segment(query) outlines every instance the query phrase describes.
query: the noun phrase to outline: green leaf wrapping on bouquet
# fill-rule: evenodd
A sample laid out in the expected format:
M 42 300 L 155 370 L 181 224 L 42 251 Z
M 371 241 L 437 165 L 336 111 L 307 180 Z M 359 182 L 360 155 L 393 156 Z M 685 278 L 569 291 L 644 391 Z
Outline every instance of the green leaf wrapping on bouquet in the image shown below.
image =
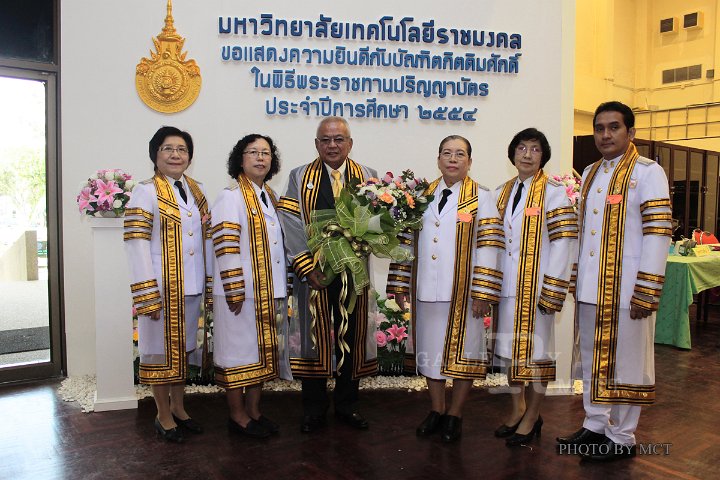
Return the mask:
M 387 212 L 373 214 L 367 205 L 358 205 L 347 191 L 343 190 L 337 201 L 335 210 L 315 210 L 311 215 L 311 223 L 307 226 L 308 238 L 308 246 L 313 253 L 317 255 L 319 265 L 326 277 L 326 284 L 332 281 L 336 275 L 348 269 L 352 279 L 355 293 L 360 294 L 370 282 L 365 259 L 371 253 L 379 257 L 392 259 L 396 261 L 405 261 L 412 258 L 411 254 L 401 247 L 397 236 L 401 229 L 395 223 Z

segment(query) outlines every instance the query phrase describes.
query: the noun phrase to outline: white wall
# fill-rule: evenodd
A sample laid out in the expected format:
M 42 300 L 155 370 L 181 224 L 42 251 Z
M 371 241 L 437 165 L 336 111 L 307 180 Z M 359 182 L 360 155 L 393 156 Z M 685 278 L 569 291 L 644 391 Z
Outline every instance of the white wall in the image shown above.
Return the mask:
M 308 0 L 300 2 L 286 0 L 233 2 L 228 0 L 203 1 L 175 0 L 173 12 L 178 33 L 186 39 L 184 50 L 198 63 L 202 74 L 202 90 L 196 102 L 184 112 L 169 115 L 155 112 L 143 104 L 134 90 L 135 65 L 152 49 L 151 37 L 159 35 L 165 15 L 165 1 L 127 0 L 120 3 L 91 0 L 63 0 L 61 14 L 61 61 L 62 163 L 65 311 L 69 374 L 74 375 L 94 372 L 94 324 L 90 229 L 87 221 L 78 214 L 75 202 L 79 184 L 96 168 L 122 168 L 141 179 L 152 176 L 146 143 L 160 125 L 173 125 L 190 132 L 195 140 L 195 154 L 189 174 L 205 183 L 211 201 L 228 180 L 224 169 L 228 153 L 239 138 L 254 131 L 272 136 L 280 148 L 283 170 L 270 184 L 283 192 L 289 170 L 316 157 L 313 140 L 318 117 L 269 118 L 264 112 L 264 99 L 274 95 L 304 99 L 305 92 L 253 91 L 250 64 L 223 64 L 220 54 L 222 44 L 268 45 L 273 44 L 326 49 L 332 42 L 304 38 L 299 40 L 220 36 L 218 32 L 218 16 L 257 17 L 262 13 L 273 13 L 276 18 L 317 20 L 321 12 L 341 21 L 377 22 L 383 15 L 415 17 L 415 25 L 434 18 L 436 25 L 523 34 L 519 75 L 365 68 L 358 73 L 369 76 L 392 77 L 414 72 L 418 78 L 456 79 L 463 75 L 491 84 L 488 97 L 426 101 L 417 96 L 354 95 L 359 99 L 375 96 L 390 103 L 441 105 L 478 105 L 477 123 L 420 121 L 411 107 L 409 120 L 350 119 L 355 146 L 350 156 L 383 172 L 408 168 L 432 178 L 437 177 L 436 154 L 439 141 L 448 134 L 462 134 L 471 140 L 474 150 L 471 176 L 492 188 L 515 173 L 505 154 L 512 134 L 531 125 L 547 133 L 555 155 L 547 167 L 551 173 L 571 171 L 574 1 L 561 2 L 466 0 L 452 2 L 452 8 L 439 9 L 436 2 L 403 0 L 390 3 L 376 0 L 345 4 Z M 334 75 L 350 73 L 337 67 L 297 66 L 298 70 Z M 498 50 L 431 45 L 433 53 L 449 50 L 487 52 Z M 378 43 L 347 40 L 340 43 L 349 47 L 382 45 Z M 386 47 L 419 50 L 427 46 L 394 44 Z M 280 65 L 263 64 L 261 69 L 288 68 Z

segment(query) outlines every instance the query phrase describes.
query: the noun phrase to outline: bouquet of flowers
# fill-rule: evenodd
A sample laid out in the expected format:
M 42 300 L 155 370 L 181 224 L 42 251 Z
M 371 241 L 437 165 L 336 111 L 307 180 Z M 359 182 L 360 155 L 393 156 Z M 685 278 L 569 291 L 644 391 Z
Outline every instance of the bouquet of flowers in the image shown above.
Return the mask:
M 575 206 L 579 197 L 580 193 L 581 183 L 581 178 L 576 176 L 573 174 L 565 174 L 561 175 L 553 175 L 552 178 L 557 181 L 561 183 L 565 186 L 567 196 L 570 200 L 572 205 Z
M 119 169 L 103 169 L 98 171 L 82 184 L 80 194 L 76 197 L 80 213 L 84 213 L 91 216 L 102 216 L 107 213 L 113 216 L 123 216 L 126 205 L 131 198 L 131 191 L 135 184 L 132 176 Z
M 378 364 L 380 373 L 390 373 L 397 374 L 402 372 L 410 319 L 410 312 L 406 310 L 405 305 L 399 305 L 392 294 L 383 300 L 376 294 L 378 311 L 375 315 L 376 330 L 376 339 L 378 350 Z
M 315 255 L 315 259 L 329 282 L 337 275 L 347 271 L 352 277 L 355 294 L 359 294 L 370 283 L 364 259 L 371 254 L 401 262 L 411 258 L 410 252 L 400 246 L 399 234 L 421 228 L 423 212 L 427 209 L 433 197 L 424 193 L 429 185 L 424 178 L 416 178 L 412 170 L 407 170 L 397 177 L 388 171 L 382 179 L 372 178 L 363 183 L 347 183 L 337 199 L 335 210 L 319 210 L 314 212 L 308 230 L 308 246 Z

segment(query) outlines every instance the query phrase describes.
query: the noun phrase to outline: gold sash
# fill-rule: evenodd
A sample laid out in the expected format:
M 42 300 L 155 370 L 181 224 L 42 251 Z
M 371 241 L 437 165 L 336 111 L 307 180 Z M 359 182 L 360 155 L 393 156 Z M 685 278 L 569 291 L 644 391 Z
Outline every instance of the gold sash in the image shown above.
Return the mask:
M 540 265 L 542 246 L 542 233 L 545 217 L 545 197 L 548 178 L 541 168 L 533 178 L 529 188 L 525 206 L 539 209 L 540 215 L 523 215 L 520 255 L 518 265 L 516 298 L 513 327 L 512 367 L 510 371 L 510 381 L 555 381 L 556 369 L 555 362 L 551 360 L 534 362 L 532 358 L 534 349 L 534 336 L 538 295 Z M 504 220 L 510 194 L 517 176 L 506 183 L 498 199 L 497 205 L 500 216 Z
M 252 272 L 258 351 L 258 362 L 233 368 L 220 368 L 216 366 L 215 373 L 216 383 L 225 388 L 237 388 L 255 384 L 278 377 L 279 369 L 277 329 L 272 266 L 272 261 L 266 224 L 261 204 L 250 180 L 242 173 L 238 178 L 239 190 L 245 202 Z M 265 185 L 272 203 L 276 205 L 275 194 Z
M 622 273 L 622 263 L 628 191 L 631 175 L 639 156 L 636 147 L 631 142 L 629 147 L 612 174 L 608 188 L 608 194 L 621 195 L 621 202 L 614 204 L 606 203 L 604 211 L 600 253 L 601 260 L 598 275 L 598 288 L 591 388 L 591 402 L 596 403 L 615 404 L 619 403 L 640 405 L 653 403 L 655 396 L 655 385 L 621 384 L 616 381 L 616 356 Z M 582 200 L 579 221 L 581 233 L 584 218 L 586 199 L 594 178 L 602 162 L 598 161 L 593 164 L 582 189 Z
M 445 336 L 441 374 L 449 377 L 461 379 L 473 379 L 480 378 L 486 375 L 489 364 L 488 359 L 468 358 L 465 353 L 465 340 L 467 321 L 467 309 L 470 299 L 472 264 L 476 218 L 478 207 L 478 186 L 470 177 L 465 177 L 461 185 L 458 202 L 457 212 L 470 214 L 472 218 L 470 222 L 456 221 L 455 254 L 455 266 L 453 284 L 453 294 L 451 300 Z M 426 193 L 433 194 L 439 183 L 439 177 L 429 187 Z M 418 271 L 416 262 L 414 271 Z M 422 281 L 420 278 L 413 281 Z

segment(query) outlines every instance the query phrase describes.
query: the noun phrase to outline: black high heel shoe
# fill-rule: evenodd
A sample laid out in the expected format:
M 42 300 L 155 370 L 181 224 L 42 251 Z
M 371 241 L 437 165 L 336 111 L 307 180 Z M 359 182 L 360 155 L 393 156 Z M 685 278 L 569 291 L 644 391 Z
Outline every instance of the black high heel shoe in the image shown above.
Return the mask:
M 508 426 L 504 424 L 499 427 L 494 431 L 494 435 L 499 438 L 504 438 L 509 437 L 515 433 L 519 425 L 522 420 L 522 416 L 521 418 L 516 424 L 512 426 Z
M 167 430 L 163 428 L 157 416 L 154 421 L 154 427 L 158 435 L 159 435 L 166 441 L 173 443 L 184 443 L 184 438 L 180 430 L 176 427 Z
M 541 416 L 538 416 L 538 418 L 534 424 L 532 430 L 527 434 L 520 434 L 516 432 L 510 437 L 506 439 L 506 445 L 510 447 L 515 446 L 525 445 L 532 441 L 536 434 L 539 438 L 541 435 L 541 431 L 543 423 L 543 420 Z

